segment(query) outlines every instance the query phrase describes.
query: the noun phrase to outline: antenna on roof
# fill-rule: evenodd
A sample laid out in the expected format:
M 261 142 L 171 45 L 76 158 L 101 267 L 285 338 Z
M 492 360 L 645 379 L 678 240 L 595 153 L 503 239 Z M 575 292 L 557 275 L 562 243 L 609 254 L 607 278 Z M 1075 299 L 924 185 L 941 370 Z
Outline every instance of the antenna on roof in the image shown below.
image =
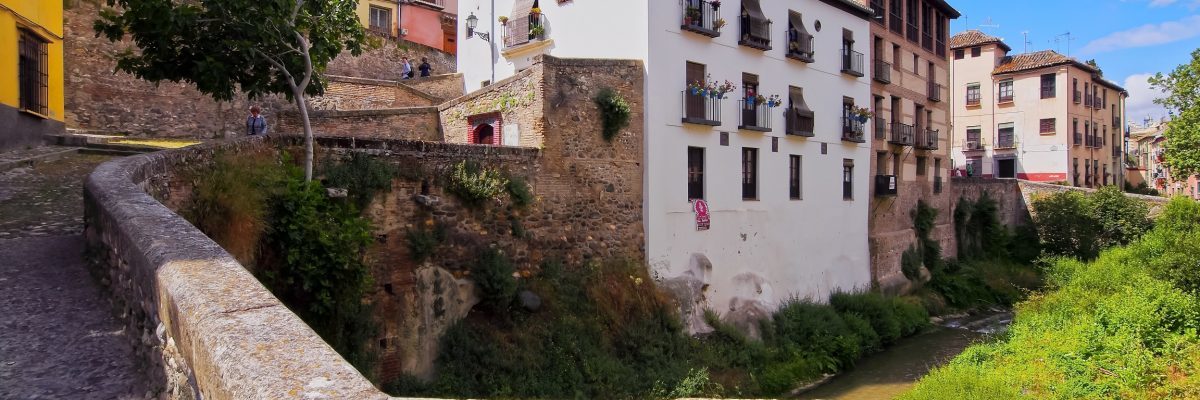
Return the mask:
M 1024 53 L 1028 53 L 1029 51 L 1029 47 L 1033 44 L 1029 41 L 1028 37 L 1029 35 L 1029 31 L 1023 31 L 1022 34 L 1024 37 Z
M 1060 42 L 1065 41 L 1067 46 L 1066 55 L 1070 57 L 1070 43 L 1076 40 L 1069 31 L 1065 33 L 1055 36 L 1054 40 L 1056 47 L 1056 51 L 1061 50 L 1060 46 Z M 1059 39 L 1063 37 L 1066 39 Z
M 977 27 L 982 28 L 994 28 L 992 29 L 1000 28 L 1000 25 L 994 23 L 991 17 L 987 17 L 982 24 Z

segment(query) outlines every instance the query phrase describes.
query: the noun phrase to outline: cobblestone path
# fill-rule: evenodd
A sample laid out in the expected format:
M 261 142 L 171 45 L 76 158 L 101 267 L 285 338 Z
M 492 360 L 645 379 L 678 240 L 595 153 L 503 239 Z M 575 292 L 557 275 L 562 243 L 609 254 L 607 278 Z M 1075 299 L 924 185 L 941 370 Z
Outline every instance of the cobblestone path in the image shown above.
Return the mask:
M 129 343 L 104 296 L 88 272 L 83 258 L 82 219 L 82 181 L 94 167 L 109 157 L 72 155 L 61 160 L 0 172 L 0 328 L 0 399 L 140 399 L 149 396 Z

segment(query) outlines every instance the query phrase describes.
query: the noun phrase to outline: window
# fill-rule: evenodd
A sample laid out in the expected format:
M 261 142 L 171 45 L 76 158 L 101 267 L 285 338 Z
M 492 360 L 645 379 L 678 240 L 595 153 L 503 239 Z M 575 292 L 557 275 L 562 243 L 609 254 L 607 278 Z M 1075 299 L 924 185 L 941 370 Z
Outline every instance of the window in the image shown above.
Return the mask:
M 916 175 L 923 176 L 927 174 L 926 171 L 927 165 L 927 160 L 925 156 L 916 156 Z
M 742 194 L 743 200 L 757 200 L 757 175 L 758 153 L 757 148 L 743 148 L 742 155 Z
M 790 173 L 789 186 L 789 197 L 793 200 L 802 200 L 802 159 L 800 155 L 790 155 L 789 160 L 789 169 Z
M 814 118 L 815 114 L 806 104 L 803 95 L 803 89 L 798 87 L 789 86 L 788 108 L 785 110 L 786 128 L 785 133 L 790 135 L 805 136 L 813 136 L 815 122 Z
M 1107 89 L 1106 87 L 1103 91 L 1102 103 L 1101 103 L 1103 108 L 1108 108 L 1107 95 Z
M 705 149 L 700 147 L 688 147 L 688 170 L 687 181 L 688 199 L 704 199 L 704 165 Z
M 1016 162 L 1015 158 L 996 159 L 996 177 L 1004 179 L 1012 179 L 1016 178 Z
M 1079 187 L 1079 159 L 1074 157 L 1073 161 L 1072 176 L 1073 176 L 1072 181 L 1073 186 Z
M 1046 118 L 1044 119 L 1040 119 L 1039 124 L 1039 132 L 1043 134 L 1047 133 L 1051 133 L 1055 132 L 1056 118 Z
M 689 120 L 701 121 L 702 120 L 719 119 L 714 111 L 710 116 L 709 111 L 708 100 L 703 96 L 685 92 L 685 118 Z M 706 65 L 689 61 L 686 63 L 685 76 L 685 86 L 694 83 L 703 83 L 706 79 Z
M 887 166 L 888 152 L 884 151 L 878 151 L 876 157 L 876 164 L 877 168 L 876 175 L 888 175 L 887 170 Z
M 914 52 L 913 55 L 913 66 L 912 71 L 915 75 L 920 76 L 919 66 L 920 64 L 919 60 L 919 56 L 918 54 Z
M 1081 96 L 1078 85 L 1078 79 L 1073 77 L 1072 82 L 1073 102 L 1077 104 L 1081 103 Z
M 972 83 L 967 85 L 966 96 L 966 104 L 969 106 L 976 106 L 980 105 L 981 101 L 981 97 L 980 84 L 976 83 Z
M 853 200 L 853 169 L 854 165 L 852 159 L 843 159 L 843 200 Z
M 998 102 L 1002 103 L 1006 103 L 1014 101 L 1014 84 L 1012 79 L 1007 79 L 999 82 L 998 98 Z
M 391 35 L 391 19 L 392 13 L 390 9 L 382 7 L 370 6 L 369 9 L 369 29 Z
M 960 48 L 961 49 L 955 49 L 954 52 L 954 57 L 956 60 L 960 60 L 965 58 L 965 50 Z
M 981 136 L 981 127 L 977 126 L 973 127 L 967 127 L 966 135 L 967 145 L 966 143 L 967 150 L 975 150 L 982 149 Z
M 939 158 L 935 158 L 934 161 L 934 176 L 938 178 L 942 177 L 941 172 L 941 159 Z
M 1056 97 L 1056 74 L 1045 74 L 1041 76 L 1041 98 L 1043 99 L 1052 98 Z
M 1015 127 L 1014 123 L 1002 123 L 998 125 L 997 146 L 999 148 L 1011 148 L 1015 147 Z
M 47 42 L 30 32 L 21 29 L 18 46 L 20 54 L 18 62 L 20 107 L 24 110 L 44 115 L 48 115 L 48 59 Z
M 788 28 L 788 54 L 803 61 L 813 62 L 814 38 L 807 30 L 803 23 L 802 15 L 794 11 L 789 11 Z
M 972 57 L 977 57 L 981 56 L 981 46 L 971 47 L 971 53 Z

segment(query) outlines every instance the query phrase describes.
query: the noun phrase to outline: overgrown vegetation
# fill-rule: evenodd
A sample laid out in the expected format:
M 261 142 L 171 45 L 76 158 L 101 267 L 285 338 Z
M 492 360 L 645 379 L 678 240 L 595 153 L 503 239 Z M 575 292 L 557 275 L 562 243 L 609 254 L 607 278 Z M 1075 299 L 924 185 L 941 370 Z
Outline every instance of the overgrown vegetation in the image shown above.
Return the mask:
M 1151 229 L 1152 223 L 1148 217 L 1148 208 L 1143 202 L 1126 196 L 1115 186 L 1107 186 L 1088 196 L 1076 191 L 1065 191 L 1033 199 L 1034 222 L 1044 251 L 1050 255 L 1074 257 L 1083 260 L 1093 259 L 1105 248 L 1127 244 Z
M 607 141 L 612 141 L 619 134 L 620 130 L 628 126 L 631 113 L 631 108 L 626 99 L 614 90 L 610 88 L 603 88 L 593 99 L 599 109 L 602 125 L 602 132 L 603 138 Z
M 282 184 L 287 178 L 285 169 L 281 168 L 278 155 L 271 151 L 238 154 L 223 153 L 215 155 L 212 168 L 191 171 L 189 179 L 195 184 L 191 201 L 182 208 L 181 214 L 194 225 L 220 245 L 244 265 L 253 266 L 258 254 L 261 239 L 269 223 L 268 206 L 272 197 L 277 195 Z
M 1149 187 L 1149 186 L 1146 182 L 1142 182 L 1135 186 L 1134 186 L 1128 182 L 1125 182 L 1125 191 L 1129 193 L 1145 195 L 1154 196 L 1161 196 L 1161 193 L 1157 189 Z
M 392 394 L 410 396 L 532 398 L 670 398 L 698 396 L 746 396 L 783 394 L 801 383 L 850 366 L 857 359 L 904 335 L 910 335 L 928 325 L 928 316 L 915 299 L 898 299 L 875 294 L 836 294 L 828 305 L 795 298 L 761 323 L 762 341 L 749 339 L 710 312 L 707 319 L 715 331 L 697 339 L 684 334 L 674 303 L 660 291 L 641 264 L 617 261 L 576 266 L 569 270 L 559 263 L 546 263 L 534 277 L 516 282 L 506 257 L 496 250 L 483 251 L 471 274 L 481 285 L 486 312 L 475 312 L 452 328 L 442 340 L 437 379 L 427 385 L 408 377 L 384 386 Z M 515 296 L 525 289 L 543 298 L 542 307 L 536 311 L 521 307 Z
M 908 399 L 1021 398 L 1200 398 L 1200 299 L 1196 290 L 1200 281 L 1200 248 L 1200 205 L 1188 199 L 1173 199 L 1150 232 L 1126 246 L 1102 251 L 1097 259 L 1089 262 L 1063 257 L 1048 262 L 1047 273 L 1050 290 L 1018 305 L 1016 319 L 1003 340 L 972 346 L 945 367 L 937 369 L 903 397 Z
M 481 166 L 476 163 L 468 161 L 461 161 L 455 165 L 447 177 L 447 190 L 456 196 L 466 204 L 472 206 L 477 206 L 487 201 L 494 200 L 507 189 L 508 181 L 499 171 Z
M 326 184 L 330 187 L 347 189 L 349 197 L 360 210 L 365 210 L 377 193 L 391 189 L 392 179 L 396 175 L 395 170 L 392 166 L 376 157 L 360 152 L 351 152 L 349 158 L 340 163 L 326 162 L 324 172 Z
M 529 185 L 523 177 L 510 177 L 507 182 L 506 189 L 509 194 L 514 206 L 520 208 L 526 207 L 534 203 L 535 197 L 532 192 Z
M 422 263 L 435 253 L 437 249 L 446 239 L 446 232 L 445 227 L 439 224 L 429 224 L 433 226 L 420 225 L 407 230 L 406 237 L 406 242 L 412 260 L 417 263 Z

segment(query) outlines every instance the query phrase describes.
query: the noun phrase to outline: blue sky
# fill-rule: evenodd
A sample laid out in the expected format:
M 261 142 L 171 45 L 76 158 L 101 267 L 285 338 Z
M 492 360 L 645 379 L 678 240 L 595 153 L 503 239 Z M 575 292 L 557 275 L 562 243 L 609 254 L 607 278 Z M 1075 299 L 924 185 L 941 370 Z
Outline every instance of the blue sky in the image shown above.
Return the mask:
M 983 0 L 960 0 L 949 2 L 964 15 L 951 23 L 952 35 L 967 29 L 977 29 L 1002 38 L 1019 54 L 1026 48 L 1023 32 L 1027 32 L 1029 51 L 1052 49 L 1067 54 L 1068 48 L 1065 33 L 1070 32 L 1070 55 L 1081 60 L 1096 59 L 1107 78 L 1120 84 L 1130 91 L 1127 114 L 1131 122 L 1139 122 L 1148 115 L 1157 118 L 1165 115 L 1166 111 L 1151 102 L 1159 94 L 1146 83 L 1146 78 L 1157 72 L 1166 72 L 1189 60 L 1191 51 L 1200 47 L 1200 0 L 1015 0 L 1005 1 Z

